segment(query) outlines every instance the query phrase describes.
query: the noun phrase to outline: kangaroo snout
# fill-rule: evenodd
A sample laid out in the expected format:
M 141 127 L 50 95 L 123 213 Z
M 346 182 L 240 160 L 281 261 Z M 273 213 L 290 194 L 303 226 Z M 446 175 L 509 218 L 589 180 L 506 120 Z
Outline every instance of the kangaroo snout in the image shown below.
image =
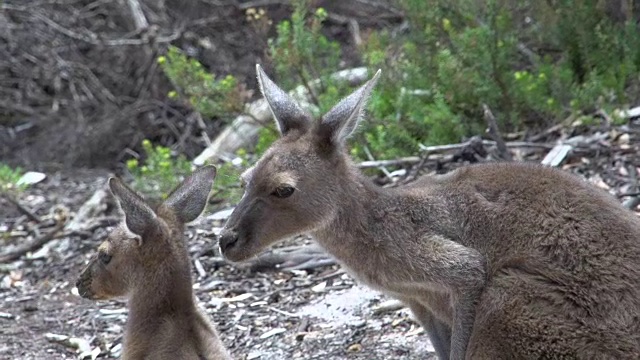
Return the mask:
M 226 229 L 221 232 L 219 239 L 219 245 L 221 252 L 225 252 L 233 248 L 238 242 L 239 237 L 238 232 L 234 229 Z

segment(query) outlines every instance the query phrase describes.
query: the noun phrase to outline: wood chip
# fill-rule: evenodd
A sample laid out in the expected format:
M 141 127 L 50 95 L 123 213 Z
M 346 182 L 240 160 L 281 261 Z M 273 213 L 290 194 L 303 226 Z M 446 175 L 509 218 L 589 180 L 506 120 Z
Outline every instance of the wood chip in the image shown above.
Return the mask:
M 563 144 L 558 144 L 549 152 L 541 162 L 541 164 L 549 166 L 554 167 L 558 166 L 565 158 L 569 152 L 573 148 L 571 145 Z
M 260 337 L 260 339 L 265 339 L 282 333 L 286 332 L 286 329 L 284 328 L 276 328 L 263 333 Z

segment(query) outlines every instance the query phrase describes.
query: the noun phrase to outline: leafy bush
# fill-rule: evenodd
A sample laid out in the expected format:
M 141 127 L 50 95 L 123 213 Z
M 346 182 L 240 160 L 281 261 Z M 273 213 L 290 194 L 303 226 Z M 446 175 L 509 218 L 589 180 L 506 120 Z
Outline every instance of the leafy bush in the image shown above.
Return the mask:
M 127 169 L 133 177 L 133 188 L 142 193 L 148 197 L 157 199 L 159 198 L 164 199 L 168 196 L 169 192 L 183 180 L 185 176 L 191 173 L 191 164 L 183 155 L 173 156 L 169 148 L 161 146 L 153 146 L 149 140 L 146 139 L 141 143 L 146 156 L 142 163 L 137 159 L 131 159 L 126 162 Z
M 634 22 L 614 23 L 595 1 L 570 0 L 557 2 L 512 2 L 488 0 L 478 2 L 433 0 L 402 0 L 402 5 L 411 25 L 407 33 L 395 38 L 383 31 L 370 35 L 363 48 L 364 60 L 371 69 L 382 67 L 385 75 L 372 99 L 370 121 L 364 124 L 363 132 L 374 156 L 389 157 L 416 151 L 418 143 L 436 144 L 459 140 L 463 136 L 481 132 L 485 126 L 482 116 L 482 103 L 486 103 L 497 115 L 503 130 L 516 130 L 521 128 L 546 126 L 564 119 L 571 114 L 603 108 L 623 107 L 640 99 L 640 35 Z M 357 148 L 353 152 L 363 155 Z
M 322 8 L 318 8 L 313 14 L 309 14 L 309 0 L 293 0 L 294 9 L 290 20 L 285 20 L 277 24 L 277 37 L 269 40 L 269 54 L 273 62 L 280 85 L 287 90 L 302 83 L 310 91 L 314 102 L 320 106 L 324 105 L 321 96 L 326 96 L 330 92 L 328 75 L 337 70 L 340 59 L 341 50 L 338 43 L 327 39 L 320 31 L 323 22 L 327 16 L 327 12 Z M 313 90 L 311 84 L 313 79 L 320 79 L 319 91 Z
M 14 192 L 18 192 L 25 189 L 27 185 L 18 184 L 18 181 L 22 176 L 24 172 L 20 167 L 13 168 L 6 164 L 0 163 L 0 194 L 6 192 L 10 193 Z
M 207 118 L 223 117 L 231 113 L 241 112 L 243 108 L 243 100 L 236 80 L 232 75 L 216 80 L 215 76 L 205 70 L 201 63 L 194 59 L 189 58 L 176 47 L 170 46 L 165 56 L 160 56 L 157 60 L 165 74 L 177 89 L 168 93 L 169 98 L 181 98 L 187 101 L 194 109 Z
M 640 34 L 633 18 L 615 15 L 611 3 L 592 0 L 534 1 L 400 0 L 410 26 L 406 32 L 392 33 L 386 30 L 363 33 L 362 60 L 371 71 L 382 68 L 383 75 L 368 105 L 369 113 L 352 143 L 352 154 L 359 158 L 391 158 L 417 152 L 420 144 L 436 144 L 460 141 L 466 136 L 482 133 L 486 127 L 481 104 L 487 104 L 495 115 L 502 130 L 510 131 L 549 126 L 573 115 L 579 117 L 600 108 L 606 111 L 635 104 L 640 100 Z M 269 41 L 269 55 L 276 71 L 277 82 L 287 91 L 302 83 L 322 114 L 353 89 L 332 80 L 330 75 L 339 69 L 341 51 L 338 44 L 326 38 L 320 31 L 328 13 L 321 8 L 311 11 L 310 0 L 294 0 L 292 17 L 276 25 L 277 36 Z M 163 68 L 178 90 L 197 110 L 211 116 L 230 109 L 225 107 L 232 103 L 235 80 L 216 80 L 199 65 L 172 48 L 165 58 L 160 58 Z M 246 15 L 252 26 L 265 30 L 271 23 L 264 10 L 248 9 Z M 256 151 L 259 155 L 278 136 L 274 128 L 263 129 Z
M 242 196 L 243 190 L 240 183 L 240 175 L 246 166 L 247 165 L 246 158 L 241 150 L 238 159 L 243 160 L 239 163 L 233 162 L 227 162 L 217 165 L 217 175 L 213 187 L 212 197 L 216 199 L 220 199 L 233 204 L 238 203 Z

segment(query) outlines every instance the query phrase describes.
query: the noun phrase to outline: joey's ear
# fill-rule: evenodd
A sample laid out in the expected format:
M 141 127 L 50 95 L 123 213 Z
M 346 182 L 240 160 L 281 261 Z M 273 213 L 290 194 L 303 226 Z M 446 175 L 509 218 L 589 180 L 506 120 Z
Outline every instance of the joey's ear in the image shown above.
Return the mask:
M 286 135 L 289 131 L 294 130 L 306 131 L 310 124 L 310 117 L 298 104 L 295 100 L 288 95 L 285 91 L 280 88 L 268 77 L 259 64 L 256 67 L 258 81 L 261 91 L 267 102 L 281 134 Z
M 318 129 L 321 142 L 337 146 L 342 145 L 345 141 L 353 132 L 356 128 L 361 117 L 367 101 L 371 93 L 381 74 L 381 70 L 378 70 L 373 77 L 358 89 L 348 96 L 343 99 L 322 117 Z
M 196 219 L 203 211 L 208 201 L 214 179 L 217 171 L 215 166 L 210 165 L 199 168 L 190 175 L 168 196 L 163 205 L 171 209 L 182 223 L 187 223 Z
M 148 227 L 157 224 L 157 219 L 156 215 L 149 205 L 135 192 L 126 186 L 121 180 L 112 177 L 108 181 L 110 190 L 116 199 L 119 206 L 122 210 L 125 216 L 125 223 L 128 229 L 135 235 L 142 236 Z

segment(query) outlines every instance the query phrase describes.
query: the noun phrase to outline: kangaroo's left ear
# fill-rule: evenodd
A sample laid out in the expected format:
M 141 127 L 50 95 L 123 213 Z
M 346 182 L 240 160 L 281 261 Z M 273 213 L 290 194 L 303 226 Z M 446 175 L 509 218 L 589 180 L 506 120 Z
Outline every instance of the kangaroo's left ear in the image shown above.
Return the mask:
M 266 100 L 274 118 L 278 129 L 283 136 L 293 130 L 304 132 L 309 128 L 311 121 L 311 116 L 300 107 L 298 103 L 272 81 L 267 75 L 258 63 L 256 67 L 258 82 L 262 93 Z
M 322 117 L 317 132 L 323 145 L 330 145 L 338 147 L 342 146 L 348 137 L 354 132 L 361 118 L 368 99 L 381 74 L 381 70 L 378 70 L 373 77 L 358 89 L 341 101 Z
M 196 170 L 183 181 L 168 197 L 163 204 L 174 212 L 180 222 L 187 223 L 196 219 L 202 212 L 207 204 L 217 170 L 214 165 L 207 165 Z
M 120 179 L 112 177 L 108 181 L 109 187 L 117 202 L 117 204 L 125 215 L 125 224 L 129 231 L 138 236 L 142 237 L 146 230 L 153 226 L 158 226 L 157 217 L 152 209 L 141 196 L 125 185 Z

